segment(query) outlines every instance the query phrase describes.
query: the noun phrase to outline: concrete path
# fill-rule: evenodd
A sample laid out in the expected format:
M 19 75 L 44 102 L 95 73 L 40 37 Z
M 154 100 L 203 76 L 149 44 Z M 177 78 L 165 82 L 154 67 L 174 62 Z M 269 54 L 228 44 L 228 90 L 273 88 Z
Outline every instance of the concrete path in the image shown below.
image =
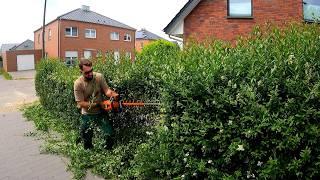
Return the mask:
M 21 105 L 37 100 L 34 87 L 34 71 L 28 71 L 30 72 L 16 73 L 13 74 L 14 79 L 21 79 L 19 80 L 6 80 L 0 75 L 0 180 L 49 180 L 53 179 L 60 180 L 67 180 L 72 179 L 72 173 L 66 171 L 66 159 L 59 156 L 44 154 L 40 154 L 39 147 L 43 140 L 37 140 L 33 137 L 26 136 L 26 134 L 34 131 L 33 123 L 26 120 L 18 109 Z M 90 180 L 99 178 L 90 174 L 85 178 Z
M 13 78 L 14 79 L 34 79 L 35 74 L 35 70 L 28 70 L 24 71 L 10 72 L 9 73 Z

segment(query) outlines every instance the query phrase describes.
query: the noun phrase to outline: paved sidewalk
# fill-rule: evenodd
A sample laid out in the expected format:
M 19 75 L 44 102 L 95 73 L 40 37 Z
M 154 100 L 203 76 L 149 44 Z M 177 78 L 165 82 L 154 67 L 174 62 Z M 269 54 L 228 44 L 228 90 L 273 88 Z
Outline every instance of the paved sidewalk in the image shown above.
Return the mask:
M 24 71 L 10 72 L 9 73 L 13 78 L 14 79 L 34 79 L 35 77 L 35 75 L 36 71 L 34 70 L 28 70 Z
M 40 154 L 39 147 L 42 141 L 37 140 L 33 137 L 26 137 L 25 134 L 34 130 L 32 122 L 26 122 L 22 116 L 20 112 L 10 112 L 8 113 L 0 113 L 1 120 L 0 143 L 0 179 L 16 179 L 27 180 L 42 179 L 40 180 L 54 179 L 59 180 L 72 179 L 72 174 L 66 171 L 66 165 L 59 156 L 56 156 L 44 154 Z
M 40 154 L 39 147 L 43 142 L 42 140 L 38 140 L 34 137 L 29 137 L 25 135 L 35 130 L 32 122 L 28 122 L 22 115 L 18 108 L 25 103 L 31 102 L 37 99 L 35 94 L 33 72 L 28 72 L 27 76 L 17 73 L 13 75 L 22 80 L 6 80 L 0 75 L 0 158 L 0 180 L 67 180 L 72 179 L 72 173 L 67 171 L 66 170 L 67 164 L 66 159 L 56 155 Z M 86 178 L 87 180 L 102 179 L 89 173 Z

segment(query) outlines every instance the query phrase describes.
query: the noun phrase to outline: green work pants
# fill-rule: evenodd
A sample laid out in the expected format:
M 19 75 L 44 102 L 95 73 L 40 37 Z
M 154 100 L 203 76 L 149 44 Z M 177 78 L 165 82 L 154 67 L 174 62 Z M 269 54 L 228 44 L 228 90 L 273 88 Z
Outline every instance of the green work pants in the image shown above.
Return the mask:
M 107 145 L 111 143 L 112 144 L 114 143 L 110 141 L 112 141 L 113 133 L 112 123 L 108 120 L 107 115 L 103 114 L 96 114 L 92 115 L 86 114 L 88 115 L 81 115 L 81 119 L 80 132 L 81 138 L 83 141 L 85 149 L 91 148 L 93 147 L 92 142 L 93 134 L 93 130 L 94 126 L 98 126 L 102 131 Z

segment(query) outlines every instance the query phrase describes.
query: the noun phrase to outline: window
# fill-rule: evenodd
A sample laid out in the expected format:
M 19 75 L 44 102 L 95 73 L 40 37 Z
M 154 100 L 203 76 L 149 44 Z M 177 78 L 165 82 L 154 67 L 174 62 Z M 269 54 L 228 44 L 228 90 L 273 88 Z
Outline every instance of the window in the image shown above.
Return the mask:
M 142 41 L 140 44 L 141 49 L 143 49 L 144 45 L 144 43 Z
M 48 32 L 48 40 L 51 40 L 52 34 L 51 29 L 49 29 Z
M 126 52 L 126 58 L 127 58 L 131 59 L 131 52 Z
M 318 0 L 303 0 L 303 8 L 304 20 L 309 21 L 320 21 L 320 1 Z
M 77 37 L 78 35 L 78 31 L 77 27 L 67 27 L 65 30 L 65 35 L 69 37 Z
M 38 35 L 38 39 L 37 37 L 38 41 L 38 44 L 40 44 L 40 32 Z
M 90 59 L 92 56 L 92 51 L 88 50 L 85 50 L 84 53 L 84 58 L 86 59 Z
M 96 38 L 96 30 L 94 29 L 86 29 L 85 32 L 85 37 L 88 38 Z
M 115 64 L 118 64 L 120 60 L 120 55 L 119 51 L 114 51 L 114 56 Z
M 102 50 L 98 50 L 96 54 L 97 59 L 98 58 L 101 58 L 102 56 Z
M 110 34 L 110 39 L 113 40 L 119 40 L 119 33 L 117 32 L 113 32 L 111 33 Z
M 240 17 L 238 18 L 245 17 L 252 17 L 252 0 L 228 0 L 228 17 Z
M 131 35 L 129 34 L 125 34 L 124 37 L 124 41 L 131 41 Z
M 65 51 L 65 62 L 67 66 L 74 66 L 76 63 L 78 56 L 78 52 L 76 51 Z

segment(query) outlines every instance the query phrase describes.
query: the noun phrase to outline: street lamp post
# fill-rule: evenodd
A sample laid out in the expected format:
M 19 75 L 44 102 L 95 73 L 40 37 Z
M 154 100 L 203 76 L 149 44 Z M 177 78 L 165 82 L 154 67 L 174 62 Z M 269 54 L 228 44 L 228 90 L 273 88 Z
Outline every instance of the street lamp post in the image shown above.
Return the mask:
M 42 58 L 45 58 L 45 24 L 46 10 L 46 6 L 47 0 L 45 0 L 44 9 L 43 19 L 42 34 Z

